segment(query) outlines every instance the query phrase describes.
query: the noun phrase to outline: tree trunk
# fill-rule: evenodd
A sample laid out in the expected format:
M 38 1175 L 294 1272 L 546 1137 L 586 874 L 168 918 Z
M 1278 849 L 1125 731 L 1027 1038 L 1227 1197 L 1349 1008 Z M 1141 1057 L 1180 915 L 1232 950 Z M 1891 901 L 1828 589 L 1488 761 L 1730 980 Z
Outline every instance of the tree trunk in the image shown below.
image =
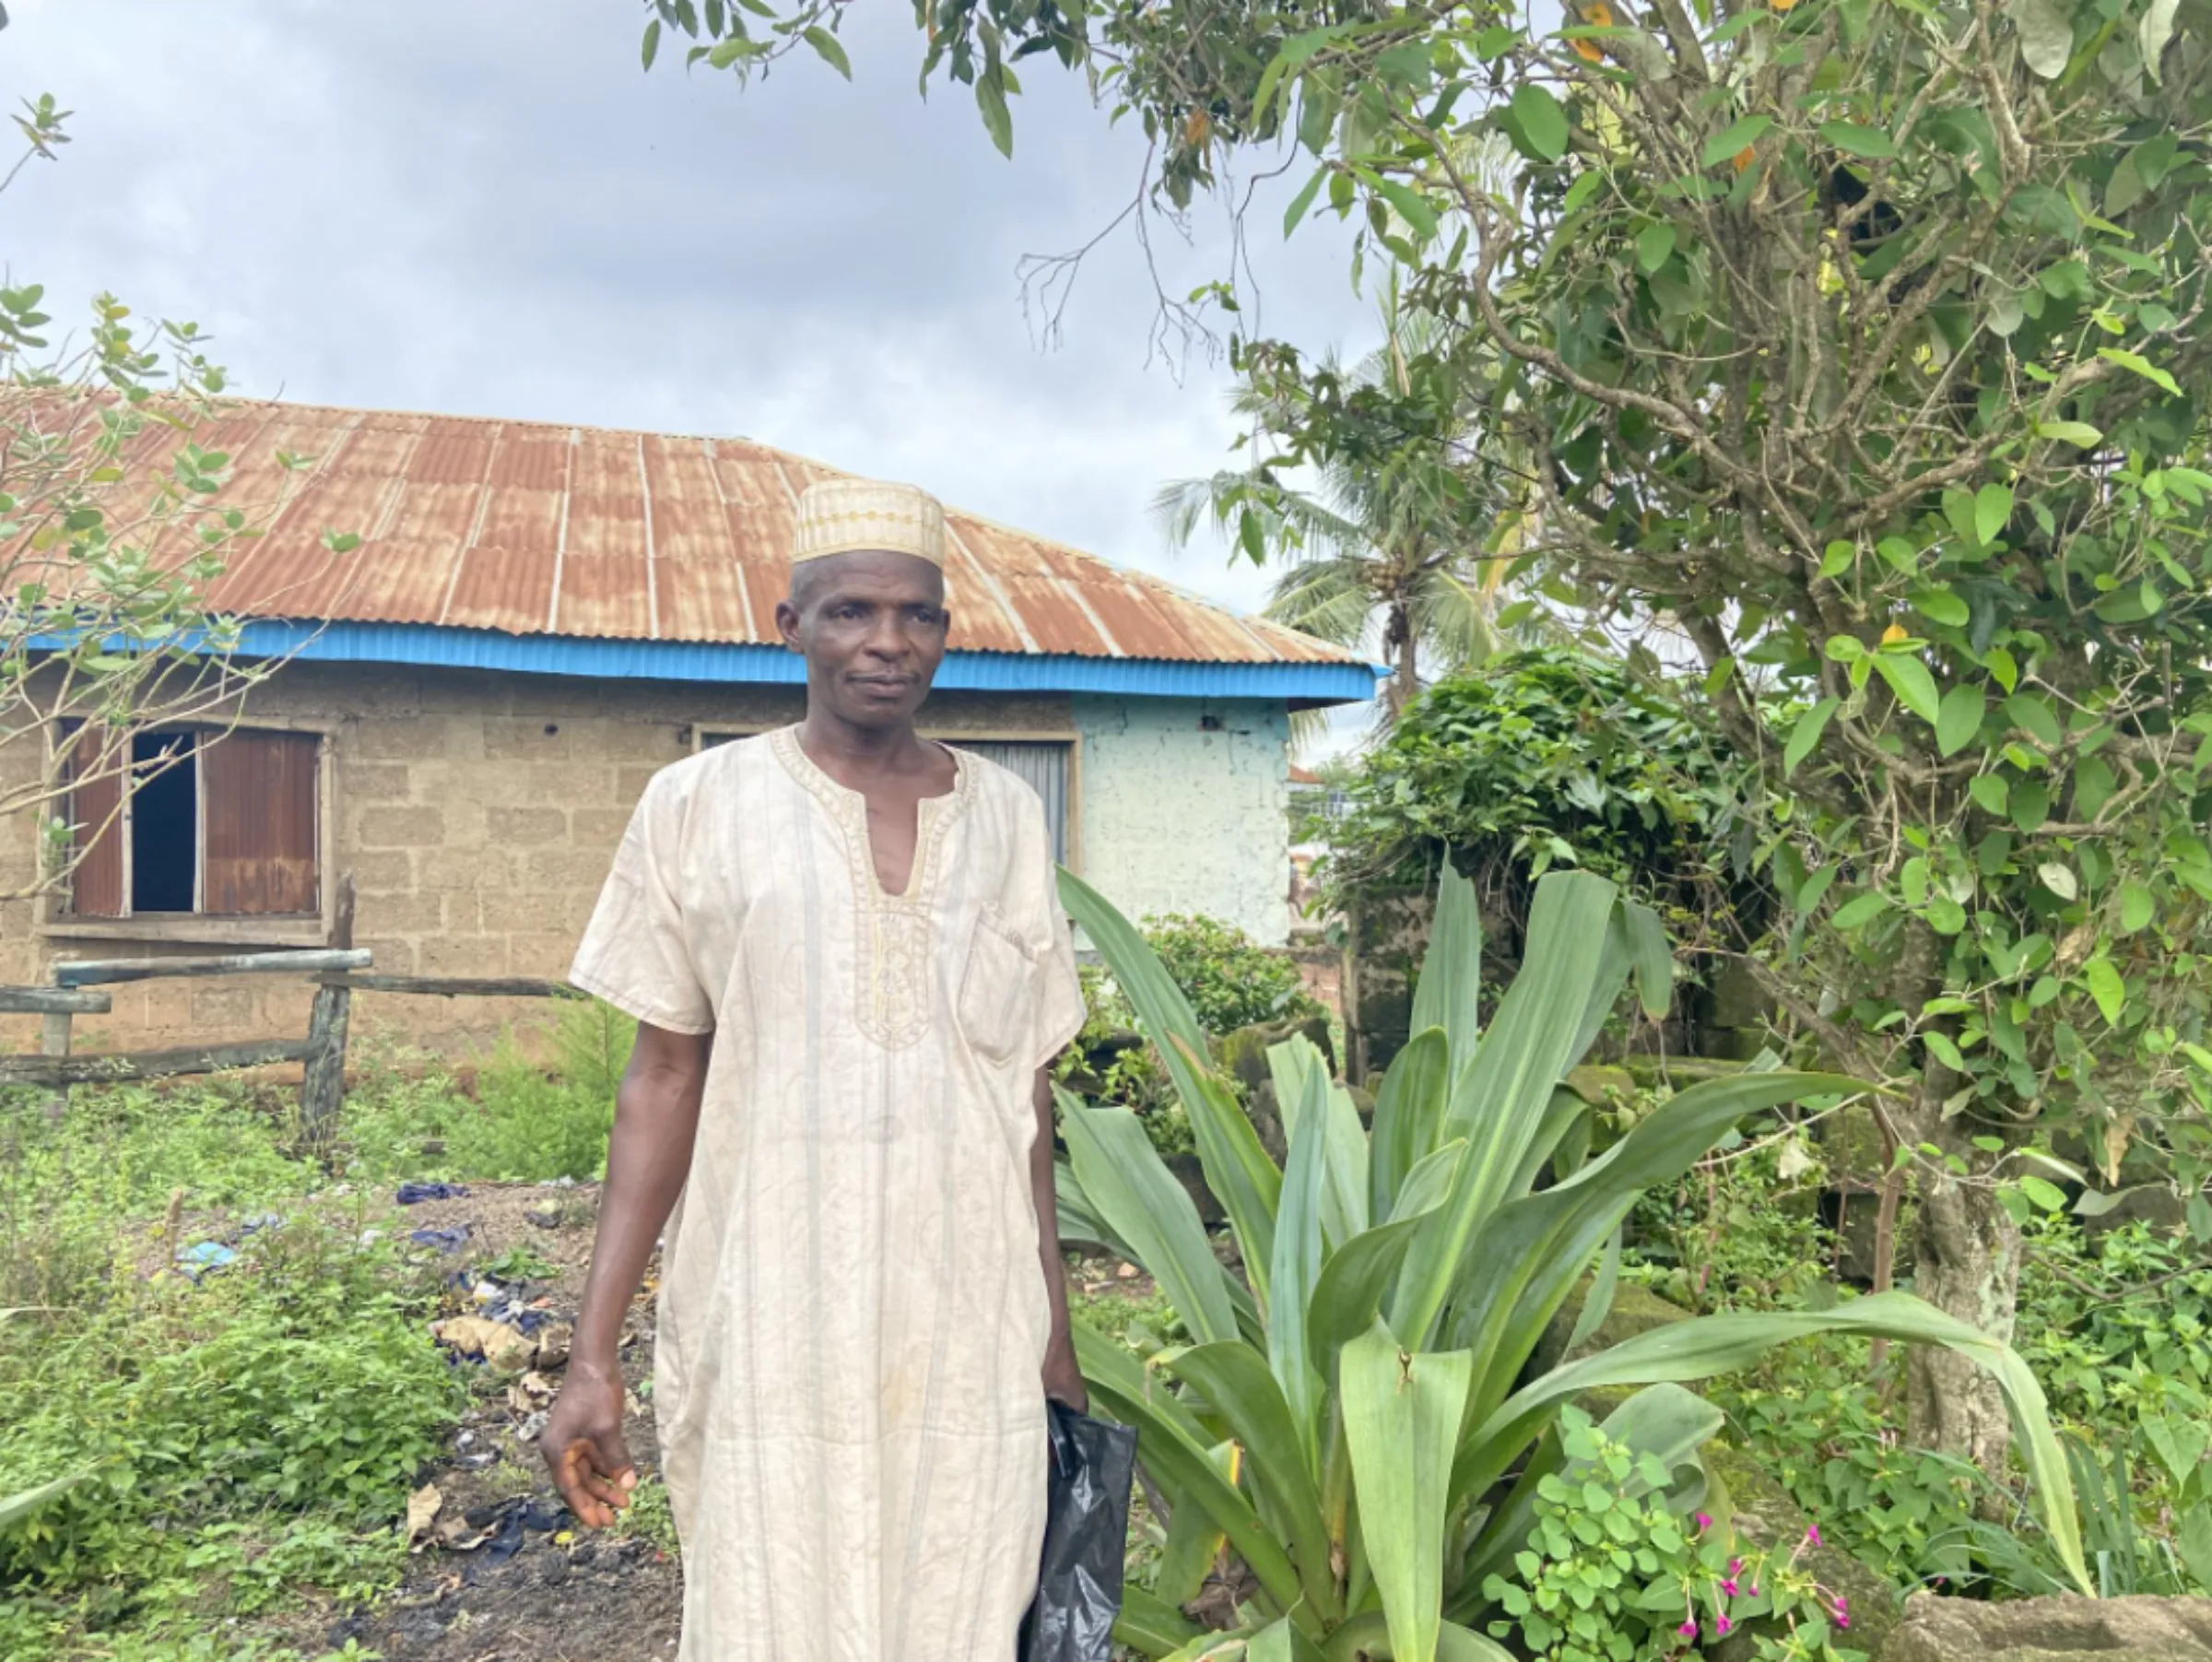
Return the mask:
M 1387 695 L 1388 715 L 1394 723 L 1418 696 L 1419 689 L 1417 663 L 1418 644 L 1409 608 L 1394 601 L 1387 632 L 1395 644 L 1395 667 Z
M 1986 1181 L 1966 1183 L 1946 1175 L 1928 1180 L 1924 1171 L 1919 1204 L 1914 1291 L 1930 1304 L 2007 1344 L 2014 1335 L 2022 1235 Z M 1992 1476 L 2002 1474 L 2011 1432 L 2006 1405 L 1991 1376 L 1972 1361 L 1939 1346 L 1915 1345 L 1907 1359 L 1908 1434 L 1914 1444 L 1970 1461 Z

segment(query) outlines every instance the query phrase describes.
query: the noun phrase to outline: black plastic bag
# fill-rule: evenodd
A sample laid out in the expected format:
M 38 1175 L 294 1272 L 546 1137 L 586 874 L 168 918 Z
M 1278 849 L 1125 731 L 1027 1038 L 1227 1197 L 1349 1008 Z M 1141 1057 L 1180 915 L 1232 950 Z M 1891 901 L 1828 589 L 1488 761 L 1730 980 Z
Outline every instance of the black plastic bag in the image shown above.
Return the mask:
M 1048 1516 L 1039 1591 L 1019 1635 L 1018 1662 L 1110 1662 L 1111 1633 L 1122 1604 L 1125 1548 L 1136 1444 L 1135 1430 L 1101 1421 L 1053 1401 L 1047 1404 L 1050 1458 Z

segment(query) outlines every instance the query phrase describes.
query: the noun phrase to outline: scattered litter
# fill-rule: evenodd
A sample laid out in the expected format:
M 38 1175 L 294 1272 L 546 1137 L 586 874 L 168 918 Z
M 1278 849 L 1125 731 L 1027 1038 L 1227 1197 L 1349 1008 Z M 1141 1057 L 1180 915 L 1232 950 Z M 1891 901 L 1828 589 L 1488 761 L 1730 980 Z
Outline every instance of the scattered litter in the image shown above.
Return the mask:
M 434 1339 L 462 1354 L 481 1359 L 501 1370 L 520 1372 L 530 1365 L 536 1350 L 534 1342 L 520 1330 L 504 1323 L 477 1316 L 459 1316 L 432 1324 Z
M 359 1244 L 365 1247 L 372 1245 L 384 1237 L 385 1232 L 382 1228 L 371 1227 L 362 1231 L 359 1239 Z
M 546 1200 L 534 1203 L 524 1210 L 524 1219 L 533 1226 L 545 1230 L 557 1230 L 562 1226 L 565 1209 L 561 1202 L 555 1200 Z
M 539 1410 L 529 1415 L 515 1426 L 516 1439 L 525 1444 L 535 1444 L 542 1435 L 549 1417 L 548 1410 Z
M 424 1228 L 412 1231 L 407 1238 L 412 1244 L 431 1248 L 442 1254 L 449 1254 L 460 1251 L 467 1245 L 471 1233 L 470 1225 L 464 1224 L 446 1229 Z
M 398 1205 L 406 1206 L 430 1201 L 466 1197 L 469 1193 L 466 1185 L 444 1182 L 419 1181 L 401 1184 L 395 1196 Z
M 442 1494 L 433 1482 L 423 1486 L 411 1493 L 406 1509 L 406 1540 L 410 1549 L 417 1549 L 429 1531 L 442 1506 Z
M 208 1273 L 226 1267 L 236 1260 L 237 1254 L 234 1249 L 220 1243 L 209 1241 L 200 1243 L 180 1251 L 176 1258 L 182 1273 L 196 1282 Z
M 557 1370 L 564 1367 L 569 1359 L 572 1341 L 572 1327 L 568 1323 L 547 1323 L 536 1335 L 535 1366 L 542 1371 Z
M 525 1417 L 547 1406 L 556 1393 L 558 1386 L 540 1373 L 533 1371 L 524 1373 L 508 1387 L 507 1399 L 512 1410 Z

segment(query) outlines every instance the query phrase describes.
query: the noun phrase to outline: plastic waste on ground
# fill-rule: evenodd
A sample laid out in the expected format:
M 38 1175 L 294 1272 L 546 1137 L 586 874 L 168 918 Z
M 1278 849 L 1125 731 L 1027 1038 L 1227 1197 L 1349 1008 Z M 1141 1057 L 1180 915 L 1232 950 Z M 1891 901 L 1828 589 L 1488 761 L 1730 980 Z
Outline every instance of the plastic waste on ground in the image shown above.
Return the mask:
M 1112 1628 L 1122 1604 L 1125 1544 L 1136 1446 L 1135 1430 L 1094 1419 L 1054 1401 L 1047 1404 L 1050 1458 L 1047 1526 L 1038 1594 L 1020 1633 L 1018 1662 L 1111 1662 Z
M 397 1205 L 407 1206 L 430 1201 L 466 1197 L 469 1192 L 465 1185 L 431 1181 L 411 1181 L 399 1185 L 395 1195 Z

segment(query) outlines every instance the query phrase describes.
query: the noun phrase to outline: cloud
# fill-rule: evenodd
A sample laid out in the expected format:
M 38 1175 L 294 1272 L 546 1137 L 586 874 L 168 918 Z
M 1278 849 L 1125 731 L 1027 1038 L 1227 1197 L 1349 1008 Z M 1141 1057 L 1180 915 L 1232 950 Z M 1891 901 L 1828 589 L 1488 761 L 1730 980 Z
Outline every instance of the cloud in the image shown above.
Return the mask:
M 1085 268 L 1057 350 L 1038 351 L 1015 275 L 1022 255 L 1081 245 L 1135 194 L 1145 146 L 1133 123 L 1110 132 L 1080 81 L 1038 61 L 1017 104 L 1014 160 L 991 148 L 965 88 L 914 92 L 920 46 L 902 4 L 848 7 L 852 86 L 818 63 L 794 61 L 749 89 L 667 51 L 650 77 L 639 68 L 637 10 L 599 0 L 473 0 L 465 6 L 282 3 L 216 9 L 152 0 L 23 0 L 0 58 L 9 100 L 50 89 L 75 111 L 77 138 L 59 166 L 30 169 L 9 196 L 10 266 L 63 302 L 109 288 L 147 313 L 191 317 L 212 328 L 242 391 L 313 401 L 748 436 L 860 471 L 914 479 L 968 508 L 1153 571 L 1232 604 L 1257 605 L 1265 579 L 1216 547 L 1168 551 L 1145 510 L 1159 483 L 1225 466 L 1231 431 L 1224 369 L 1194 359 L 1181 381 L 1146 356 L 1154 284 L 1133 238 L 1110 236 Z M 1371 311 L 1348 290 L 1342 241 L 1317 230 L 1282 245 L 1272 229 L 1293 182 L 1263 192 L 1253 222 L 1269 325 L 1309 342 L 1361 340 Z M 1219 211 L 1201 210 L 1189 243 L 1159 242 L 1163 277 L 1177 292 L 1220 273 L 1230 248 Z

